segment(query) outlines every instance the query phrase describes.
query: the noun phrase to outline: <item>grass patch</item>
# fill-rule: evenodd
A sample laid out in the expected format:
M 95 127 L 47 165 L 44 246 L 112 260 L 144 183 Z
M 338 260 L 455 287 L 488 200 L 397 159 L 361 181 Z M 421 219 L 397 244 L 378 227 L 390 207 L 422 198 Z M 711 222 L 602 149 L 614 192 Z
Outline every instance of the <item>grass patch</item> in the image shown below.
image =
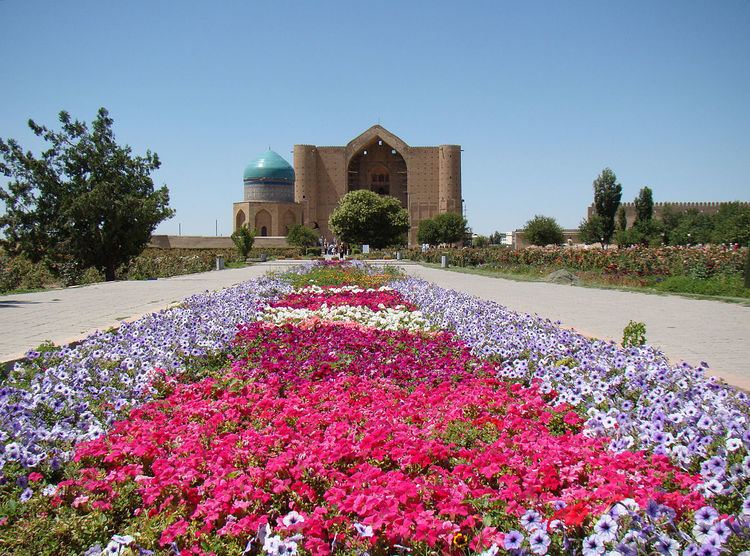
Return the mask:
M 744 288 L 742 276 L 719 276 L 703 279 L 693 278 L 686 276 L 671 276 L 653 285 L 656 290 L 674 293 L 686 293 L 707 296 L 718 296 L 750 299 L 750 289 Z

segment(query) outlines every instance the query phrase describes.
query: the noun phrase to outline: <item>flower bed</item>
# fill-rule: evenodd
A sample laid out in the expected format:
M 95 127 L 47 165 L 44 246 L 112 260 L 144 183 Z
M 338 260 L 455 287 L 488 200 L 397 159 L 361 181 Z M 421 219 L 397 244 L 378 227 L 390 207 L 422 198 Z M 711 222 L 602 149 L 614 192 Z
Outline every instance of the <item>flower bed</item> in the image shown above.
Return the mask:
M 192 554 L 394 553 L 573 554 L 636 553 L 735 554 L 748 547 L 749 502 L 745 497 L 750 469 L 747 396 L 703 377 L 703 369 L 670 368 L 661 354 L 647 347 L 622 350 L 609 343 L 592 341 L 548 322 L 414 280 L 395 282 L 395 291 L 381 287 L 388 276 L 359 267 L 324 266 L 286 277 L 299 287 L 295 293 L 275 280 L 226 299 L 244 305 L 243 318 L 230 313 L 212 323 L 221 339 L 201 344 L 216 357 L 192 360 L 184 353 L 147 388 L 149 394 L 118 410 L 129 419 L 102 426 L 94 438 L 77 444 L 75 461 L 64 469 L 65 476 L 32 473 L 5 492 L 39 491 L 48 480 L 59 485 L 45 487 L 51 498 L 35 497 L 0 526 L 0 547 L 21 554 L 140 550 Z M 221 294 L 201 309 L 210 314 Z M 246 323 L 235 330 L 233 317 Z
M 224 353 L 234 336 L 237 323 L 253 321 L 257 312 L 274 296 L 289 289 L 284 282 L 265 278 L 220 291 L 188 297 L 180 306 L 148 315 L 131 323 L 124 323 L 115 331 L 94 334 L 75 346 L 29 352 L 26 361 L 17 364 L 0 389 L 0 438 L 5 446 L 0 456 L 3 481 L 16 481 L 23 500 L 42 489 L 44 484 L 28 485 L 28 473 L 40 472 L 51 480 L 59 479 L 61 466 L 72 456 L 71 449 L 76 443 L 98 437 L 116 420 L 125 417 L 131 408 L 151 398 L 153 392 L 154 368 L 166 369 L 171 374 L 182 372 L 189 360 L 200 360 L 217 353 Z M 0 485 L 6 496 L 19 496 L 19 490 Z

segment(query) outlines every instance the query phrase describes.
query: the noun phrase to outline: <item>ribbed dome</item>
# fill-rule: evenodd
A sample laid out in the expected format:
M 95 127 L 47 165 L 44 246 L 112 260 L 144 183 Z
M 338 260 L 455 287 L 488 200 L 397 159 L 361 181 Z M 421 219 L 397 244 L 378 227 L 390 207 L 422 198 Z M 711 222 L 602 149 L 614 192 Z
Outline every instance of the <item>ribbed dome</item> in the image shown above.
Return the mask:
M 269 182 L 294 183 L 295 175 L 293 168 L 284 158 L 274 151 L 269 150 L 248 164 L 245 168 L 243 178 L 250 181 Z

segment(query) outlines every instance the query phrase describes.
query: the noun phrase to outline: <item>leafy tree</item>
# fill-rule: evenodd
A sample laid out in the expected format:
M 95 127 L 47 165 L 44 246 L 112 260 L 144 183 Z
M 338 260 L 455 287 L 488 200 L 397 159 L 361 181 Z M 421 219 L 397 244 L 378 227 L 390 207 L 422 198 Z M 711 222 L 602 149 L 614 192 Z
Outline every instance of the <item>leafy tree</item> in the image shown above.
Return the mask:
M 744 287 L 750 289 L 750 246 L 747 250 L 747 254 L 744 269 Z
M 595 212 L 601 217 L 602 225 L 602 235 L 605 245 L 609 243 L 614 233 L 614 218 L 620 203 L 622 192 L 622 186 L 617 181 L 616 174 L 607 166 L 593 182 Z
M 291 226 L 287 234 L 287 242 L 291 245 L 301 247 L 311 247 L 317 245 L 319 236 L 315 231 L 301 224 L 296 224 Z
M 703 244 L 710 243 L 711 239 L 714 234 L 714 218 L 693 208 L 678 214 L 676 227 L 672 229 L 669 235 L 669 245 L 684 245 Z
M 440 243 L 437 228 L 433 219 L 427 219 L 421 221 L 418 226 L 417 239 L 420 244 L 436 245 Z
M 665 204 L 661 211 L 660 217 L 665 240 L 665 243 L 669 245 L 676 245 L 672 236 L 674 232 L 678 227 L 683 216 L 683 213 L 677 211 L 675 207 L 671 204 Z
M 664 234 L 661 222 L 652 219 L 646 220 L 636 221 L 632 227 L 626 230 L 618 230 L 615 235 L 616 243 L 622 247 L 634 245 L 654 246 L 658 246 L 664 243 Z
M 449 212 L 438 214 L 432 219 L 435 225 L 438 243 L 444 243 L 448 244 L 462 241 L 466 238 L 468 230 L 467 220 L 461 214 Z
M 240 255 L 244 259 L 246 260 L 253 246 L 255 237 L 255 232 L 246 225 L 243 225 L 230 236 L 235 245 Z
M 626 211 L 624 206 L 619 206 L 616 215 L 616 228 L 623 231 L 627 229 L 627 216 Z
M 650 221 L 653 216 L 653 202 L 652 191 L 649 187 L 645 187 L 640 190 L 638 195 L 634 201 L 634 205 L 636 214 L 636 222 L 641 222 Z
M 597 243 L 602 241 L 603 233 L 603 225 L 601 217 L 595 213 L 589 218 L 583 220 L 579 226 L 579 236 L 581 242 L 588 244 Z
M 738 202 L 721 204 L 718 211 L 712 218 L 714 223 L 714 228 L 711 235 L 713 243 L 738 243 L 741 245 L 750 245 L 750 207 Z
M 472 246 L 478 248 L 487 247 L 489 244 L 489 239 L 485 236 L 482 235 L 478 235 L 472 239 Z
M 157 154 L 146 151 L 145 156 L 134 156 L 130 147 L 117 145 L 112 128 L 113 121 L 106 109 L 101 108 L 91 126 L 74 119 L 65 111 L 60 112 L 61 131 L 54 131 L 29 119 L 28 126 L 50 146 L 38 157 L 26 151 L 14 139 L 0 140 L 0 172 L 9 179 L 6 188 L 0 188 L 0 199 L 5 203 L 5 212 L 0 218 L 0 228 L 4 233 L 3 245 L 12 255 L 24 254 L 35 262 L 46 259 L 56 263 L 74 262 L 84 267 L 94 267 L 103 272 L 107 280 L 114 280 L 116 269 L 142 252 L 157 225 L 175 213 L 168 207 L 169 197 L 166 185 L 156 190 L 150 174 L 161 166 Z
M 524 234 L 527 241 L 532 244 L 541 246 L 551 244 L 559 245 L 564 241 L 563 231 L 554 218 L 540 215 L 537 215 L 527 222 L 524 228 Z
M 405 235 L 409 228 L 408 212 L 404 209 L 399 201 L 393 197 L 381 195 L 367 190 L 356 190 L 348 193 L 341 199 L 329 218 L 329 225 L 334 234 L 343 241 L 350 244 L 367 244 L 376 249 L 404 243 Z
M 496 231 L 489 235 L 489 243 L 492 245 L 501 245 L 505 236 L 505 234 L 503 234 L 497 231 Z

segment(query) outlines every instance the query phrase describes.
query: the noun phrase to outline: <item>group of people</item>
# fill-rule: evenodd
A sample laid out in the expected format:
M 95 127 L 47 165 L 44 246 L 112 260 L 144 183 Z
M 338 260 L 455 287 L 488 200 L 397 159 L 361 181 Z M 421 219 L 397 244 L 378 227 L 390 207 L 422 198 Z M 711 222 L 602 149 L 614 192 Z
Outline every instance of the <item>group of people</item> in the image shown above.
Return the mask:
M 344 242 L 340 242 L 334 238 L 335 239 L 329 242 L 328 239 L 322 240 L 322 247 L 324 255 L 338 255 L 339 259 L 344 259 L 348 252 L 348 247 Z

